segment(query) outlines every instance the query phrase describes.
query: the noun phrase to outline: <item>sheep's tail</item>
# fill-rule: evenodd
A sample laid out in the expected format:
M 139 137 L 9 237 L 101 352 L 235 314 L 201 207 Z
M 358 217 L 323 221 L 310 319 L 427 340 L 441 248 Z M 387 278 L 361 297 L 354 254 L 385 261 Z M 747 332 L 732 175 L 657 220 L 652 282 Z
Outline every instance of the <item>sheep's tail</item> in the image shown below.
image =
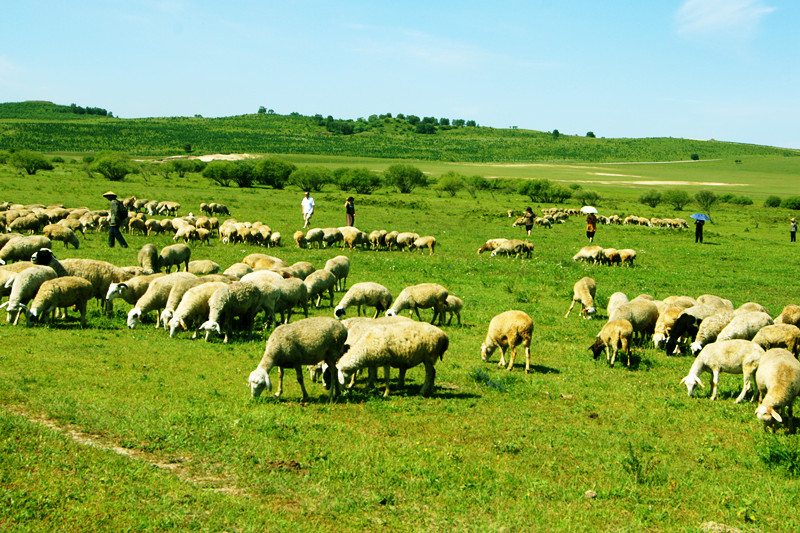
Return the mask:
M 448 349 L 449 345 L 449 339 L 445 334 L 439 341 L 437 345 L 438 358 L 443 361 L 444 353 Z

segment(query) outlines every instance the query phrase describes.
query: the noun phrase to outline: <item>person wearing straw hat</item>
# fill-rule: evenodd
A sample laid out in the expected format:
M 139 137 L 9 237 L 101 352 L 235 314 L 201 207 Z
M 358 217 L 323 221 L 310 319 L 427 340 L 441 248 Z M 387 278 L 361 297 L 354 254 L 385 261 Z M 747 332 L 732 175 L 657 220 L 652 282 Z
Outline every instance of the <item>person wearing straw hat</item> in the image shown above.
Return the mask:
M 355 211 L 354 202 L 354 198 L 350 195 L 346 200 L 345 206 L 346 214 L 346 225 L 351 227 L 354 226 Z
M 792 217 L 790 223 L 790 242 L 796 242 L 797 223 L 795 217 Z
M 127 218 L 127 211 L 118 199 L 116 194 L 112 191 L 108 191 L 102 195 L 110 201 L 109 230 L 109 247 L 113 248 L 115 245 L 115 240 L 119 243 L 122 248 L 129 248 L 121 233 L 119 227 L 124 223 Z

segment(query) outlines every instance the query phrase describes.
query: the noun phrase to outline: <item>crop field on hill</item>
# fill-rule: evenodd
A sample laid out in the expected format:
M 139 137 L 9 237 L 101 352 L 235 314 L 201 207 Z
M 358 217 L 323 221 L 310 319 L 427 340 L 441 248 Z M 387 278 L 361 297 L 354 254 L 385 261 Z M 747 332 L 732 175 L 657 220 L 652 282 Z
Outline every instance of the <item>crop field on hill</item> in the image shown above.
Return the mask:
M 1 201 L 107 208 L 101 194 L 111 188 L 120 195 L 181 202 L 180 215 L 199 211 L 200 202 L 224 202 L 238 221 L 261 221 L 283 234 L 283 246 L 270 249 L 214 242 L 192 247 L 192 259 L 213 259 L 225 268 L 256 251 L 322 268 L 328 258 L 344 253 L 352 263 L 347 284 L 376 280 L 396 295 L 407 285 L 436 281 L 464 300 L 463 323 L 442 326 L 451 343 L 437 369 L 435 392 L 427 399 L 417 394 L 425 372 L 419 367 L 409 370 L 404 389 L 399 387 L 393 370 L 391 396 L 364 389 L 363 379 L 337 402 L 329 405 L 323 386 L 305 381 L 312 400 L 303 403 L 293 372 L 286 372 L 283 397 L 251 398 L 246 379 L 263 355 L 265 335 L 237 333 L 231 342 L 192 340 L 186 331 L 173 338 L 150 322 L 130 331 L 124 324 L 129 305 L 117 300 L 113 316 L 104 316 L 91 301 L 87 328 L 81 330 L 73 312 L 69 321 L 30 328 L 0 323 L 0 529 L 34 531 L 72 530 L 323 531 L 694 531 L 709 520 L 748 531 L 798 531 L 800 457 L 796 435 L 765 433 L 754 415 L 755 403 L 733 403 L 742 386 L 741 375 L 722 374 L 718 400 L 710 402 L 710 375 L 692 399 L 680 381 L 692 365 L 692 356 L 670 356 L 648 344 L 634 348 L 630 367 L 592 359 L 588 348 L 606 320 L 605 308 L 612 293 L 655 296 L 717 294 L 735 303 L 759 302 L 775 317 L 787 303 L 800 304 L 796 273 L 797 243 L 789 243 L 789 209 L 762 207 L 767 194 L 793 195 L 796 158 L 743 158 L 742 162 L 534 167 L 432 162 L 418 165 L 435 176 L 452 168 L 467 175 L 538 177 L 579 183 L 600 193 L 600 214 L 688 218 L 698 206 L 650 208 L 635 201 L 650 185 L 624 183 L 639 180 L 717 183 L 713 191 L 747 195 L 756 201 L 752 206 L 715 205 L 703 245 L 695 244 L 693 231 L 633 226 L 599 226 L 595 244 L 638 252 L 634 268 L 573 263 L 572 256 L 587 243 L 584 219 L 573 217 L 549 230 L 534 226 L 532 258 L 493 257 L 475 252 L 489 238 L 526 238 L 505 211 L 548 207 L 502 191 L 439 197 L 430 188 L 403 195 L 387 189 L 356 197 L 356 226 L 363 230 L 393 229 L 437 237 L 436 253 L 296 248 L 290 235 L 302 227 L 299 190 L 219 188 L 193 173 L 184 179 L 134 176 L 114 185 L 69 163 L 27 178 L 0 164 Z M 482 363 L 479 350 L 492 316 L 509 309 L 521 309 L 533 317 L 532 370 L 525 375 L 523 356 L 511 372 L 497 367 L 498 355 Z M 148 241 L 159 247 L 172 243 L 171 236 L 124 235 L 131 247 L 108 249 L 106 233 L 88 233 L 77 250 L 54 244 L 56 256 L 103 259 L 118 265 L 135 265 L 137 250 Z M 345 194 L 329 186 L 315 196 L 317 208 L 312 227 L 343 226 Z M 589 321 L 567 313 L 574 283 L 585 275 L 596 279 L 598 316 Z M 352 165 L 354 160 L 297 157 L 298 164 Z M 390 162 L 364 159 L 358 164 L 378 169 Z M 333 316 L 325 302 L 309 316 Z M 692 193 L 711 185 L 682 185 Z

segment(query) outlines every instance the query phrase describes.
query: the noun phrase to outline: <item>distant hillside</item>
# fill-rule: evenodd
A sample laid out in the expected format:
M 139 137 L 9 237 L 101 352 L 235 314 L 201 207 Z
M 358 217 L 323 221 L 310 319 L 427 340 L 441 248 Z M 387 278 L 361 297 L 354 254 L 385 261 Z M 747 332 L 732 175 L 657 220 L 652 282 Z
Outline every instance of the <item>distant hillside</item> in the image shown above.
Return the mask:
M 196 153 L 267 153 L 337 155 L 468 162 L 514 162 L 539 161 L 603 162 L 687 160 L 691 158 L 712 159 L 733 159 L 749 156 L 799 156 L 800 151 L 746 144 L 671 138 L 618 139 L 563 135 L 520 129 L 498 129 L 469 125 L 460 120 L 453 124 L 433 124 L 435 119 L 409 116 L 373 115 L 369 119 L 343 120 L 330 117 L 262 113 L 220 118 L 184 117 L 122 119 L 104 115 L 102 109 L 59 105 L 46 102 L 23 102 L 19 103 L 0 103 L 0 150 L 29 149 L 47 152 L 95 152 L 105 150 L 124 151 L 132 154 L 160 156 L 185 153 L 187 148 Z

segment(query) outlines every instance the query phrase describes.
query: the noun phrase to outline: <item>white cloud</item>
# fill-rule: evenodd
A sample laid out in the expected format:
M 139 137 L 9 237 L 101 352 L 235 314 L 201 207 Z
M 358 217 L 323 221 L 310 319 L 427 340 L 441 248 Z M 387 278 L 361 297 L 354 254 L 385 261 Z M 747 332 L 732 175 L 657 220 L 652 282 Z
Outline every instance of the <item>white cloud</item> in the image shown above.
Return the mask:
M 729 34 L 750 35 L 756 30 L 761 19 L 765 16 L 775 11 L 775 8 L 767 6 L 762 0 L 686 0 L 676 14 L 677 31 L 680 35 L 688 37 L 711 35 Z

